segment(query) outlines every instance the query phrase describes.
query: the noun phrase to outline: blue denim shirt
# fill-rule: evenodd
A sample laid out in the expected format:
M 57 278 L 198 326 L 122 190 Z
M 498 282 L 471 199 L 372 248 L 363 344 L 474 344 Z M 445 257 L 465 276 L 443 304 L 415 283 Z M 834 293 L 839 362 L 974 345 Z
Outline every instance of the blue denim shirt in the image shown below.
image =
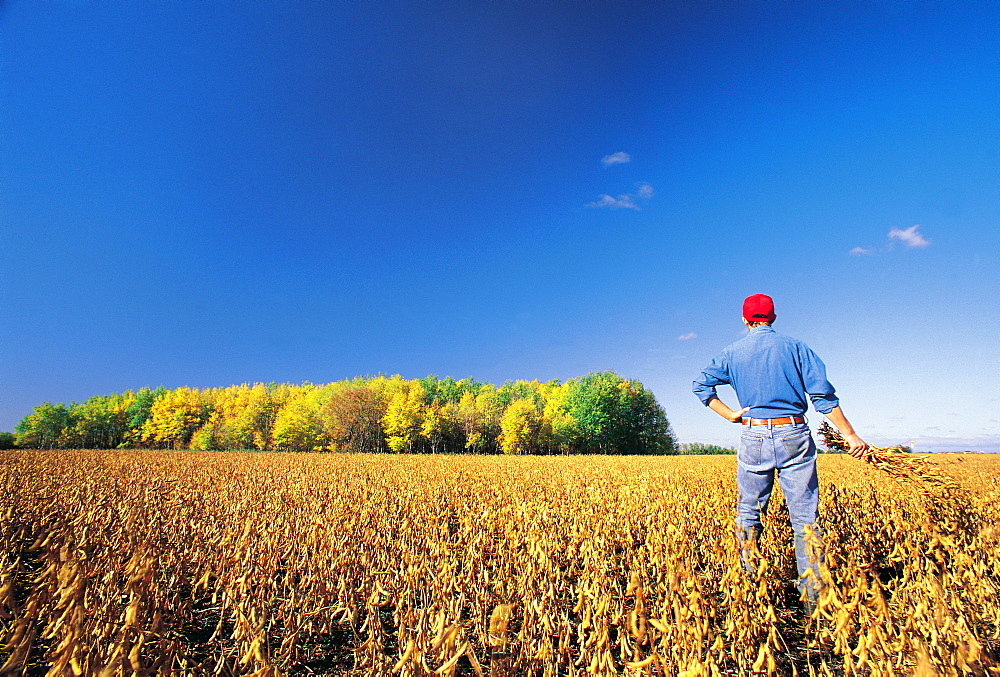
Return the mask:
M 724 349 L 693 383 L 693 391 L 706 406 L 711 398 L 716 395 L 716 386 L 728 384 L 735 390 L 741 407 L 752 407 L 746 416 L 756 418 L 774 418 L 805 414 L 808 407 L 807 394 L 818 412 L 825 414 L 840 404 L 834 389 L 827 379 L 824 364 L 814 352 L 802 341 L 776 333 L 772 327 L 762 326 L 751 330 L 748 335 Z

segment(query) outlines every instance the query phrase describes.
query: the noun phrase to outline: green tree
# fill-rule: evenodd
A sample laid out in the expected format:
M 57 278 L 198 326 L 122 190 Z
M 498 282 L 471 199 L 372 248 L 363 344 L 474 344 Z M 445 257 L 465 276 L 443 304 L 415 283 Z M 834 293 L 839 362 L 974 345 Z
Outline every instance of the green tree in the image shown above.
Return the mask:
M 627 381 L 612 371 L 592 373 L 567 382 L 565 409 L 573 419 L 575 429 L 572 433 L 572 448 L 577 453 L 610 454 L 667 454 L 676 452 L 676 442 L 664 413 L 652 394 L 637 381 Z
M 106 396 L 93 396 L 81 404 L 71 404 L 69 408 L 69 420 L 58 441 L 59 446 L 67 448 L 114 448 L 122 443 L 128 430 L 127 417 L 128 395 L 113 394 Z
M 684 455 L 713 455 L 726 454 L 731 455 L 737 453 L 736 449 L 717 445 L 694 442 L 695 443 L 686 443 L 679 446 L 677 453 Z
M 513 381 L 507 380 L 497 390 L 497 398 L 502 409 L 504 410 L 514 401 L 518 399 L 528 399 L 534 402 L 539 409 L 543 404 L 541 390 L 541 385 L 539 381 Z
M 167 393 L 166 389 L 161 386 L 152 391 L 147 385 L 134 393 L 130 391 L 125 394 L 126 405 L 125 410 L 125 430 L 123 434 L 123 440 L 127 443 L 138 444 L 142 442 L 143 428 L 152 415 L 152 406 L 157 400 Z
M 448 404 L 457 404 L 465 393 L 476 393 L 485 385 L 471 378 L 456 380 L 449 376 L 442 379 L 432 375 L 418 380 L 424 391 L 425 404 L 443 407 Z
M 17 446 L 24 448 L 31 448 L 44 449 L 57 448 L 59 439 L 70 422 L 69 409 L 62 403 L 54 405 L 50 402 L 45 402 L 35 408 L 33 412 L 20 421 L 15 428 Z
M 619 453 L 628 454 L 677 454 L 676 438 L 667 419 L 664 411 L 651 392 L 645 389 L 640 382 L 632 380 L 620 387 L 620 399 L 622 415 L 621 435 L 625 438 L 619 449 Z

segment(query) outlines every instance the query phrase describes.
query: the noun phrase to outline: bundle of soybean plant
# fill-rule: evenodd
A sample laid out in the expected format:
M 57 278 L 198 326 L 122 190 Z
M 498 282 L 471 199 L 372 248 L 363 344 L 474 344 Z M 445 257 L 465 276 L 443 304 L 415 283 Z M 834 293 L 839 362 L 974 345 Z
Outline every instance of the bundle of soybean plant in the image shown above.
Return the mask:
M 929 494 L 929 489 L 943 490 L 949 492 L 958 488 L 953 479 L 941 473 L 929 462 L 926 455 L 913 455 L 908 448 L 901 445 L 886 448 L 870 446 L 863 459 L 867 463 L 897 479 L 914 481 L 920 483 L 923 494 Z M 845 452 L 849 451 L 849 445 L 838 431 L 825 421 L 817 430 L 828 450 Z

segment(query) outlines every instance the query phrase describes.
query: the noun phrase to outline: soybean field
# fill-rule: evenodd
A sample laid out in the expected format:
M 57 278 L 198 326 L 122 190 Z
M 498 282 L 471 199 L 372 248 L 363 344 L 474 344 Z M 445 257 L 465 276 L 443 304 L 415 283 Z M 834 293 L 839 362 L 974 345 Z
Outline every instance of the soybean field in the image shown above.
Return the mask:
M 686 675 L 1000 675 L 1000 457 L 943 454 L 926 462 L 949 484 L 895 477 L 845 455 L 820 456 L 820 480 L 826 559 L 819 574 L 826 583 L 817 608 L 808 616 L 796 596 L 792 535 L 780 496 L 775 497 L 760 546 L 765 557 L 753 576 L 741 568 L 734 531 L 735 458 L 706 456 L 493 456 L 57 450 L 0 451 L 0 675 Z

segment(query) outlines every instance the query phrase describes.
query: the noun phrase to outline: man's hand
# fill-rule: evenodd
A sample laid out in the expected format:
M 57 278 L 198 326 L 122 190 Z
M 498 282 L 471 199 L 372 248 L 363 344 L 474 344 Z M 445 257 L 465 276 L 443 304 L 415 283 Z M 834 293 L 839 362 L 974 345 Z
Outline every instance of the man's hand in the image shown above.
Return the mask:
M 864 458 L 869 447 L 869 445 L 856 434 L 847 434 L 842 436 L 849 445 L 848 454 L 853 457 L 860 459 Z
M 857 435 L 839 406 L 824 415 L 840 430 L 843 439 L 849 444 L 848 454 L 855 458 L 862 459 L 869 448 L 869 445 Z
M 714 411 L 727 420 L 734 423 L 741 423 L 742 418 L 750 409 L 750 407 L 746 407 L 739 411 L 735 411 L 731 409 L 716 397 L 709 400 L 708 406 Z
M 730 416 L 727 417 L 730 422 L 735 423 L 742 423 L 742 419 L 746 413 L 750 410 L 750 407 L 746 407 L 741 410 L 737 412 L 731 410 Z

